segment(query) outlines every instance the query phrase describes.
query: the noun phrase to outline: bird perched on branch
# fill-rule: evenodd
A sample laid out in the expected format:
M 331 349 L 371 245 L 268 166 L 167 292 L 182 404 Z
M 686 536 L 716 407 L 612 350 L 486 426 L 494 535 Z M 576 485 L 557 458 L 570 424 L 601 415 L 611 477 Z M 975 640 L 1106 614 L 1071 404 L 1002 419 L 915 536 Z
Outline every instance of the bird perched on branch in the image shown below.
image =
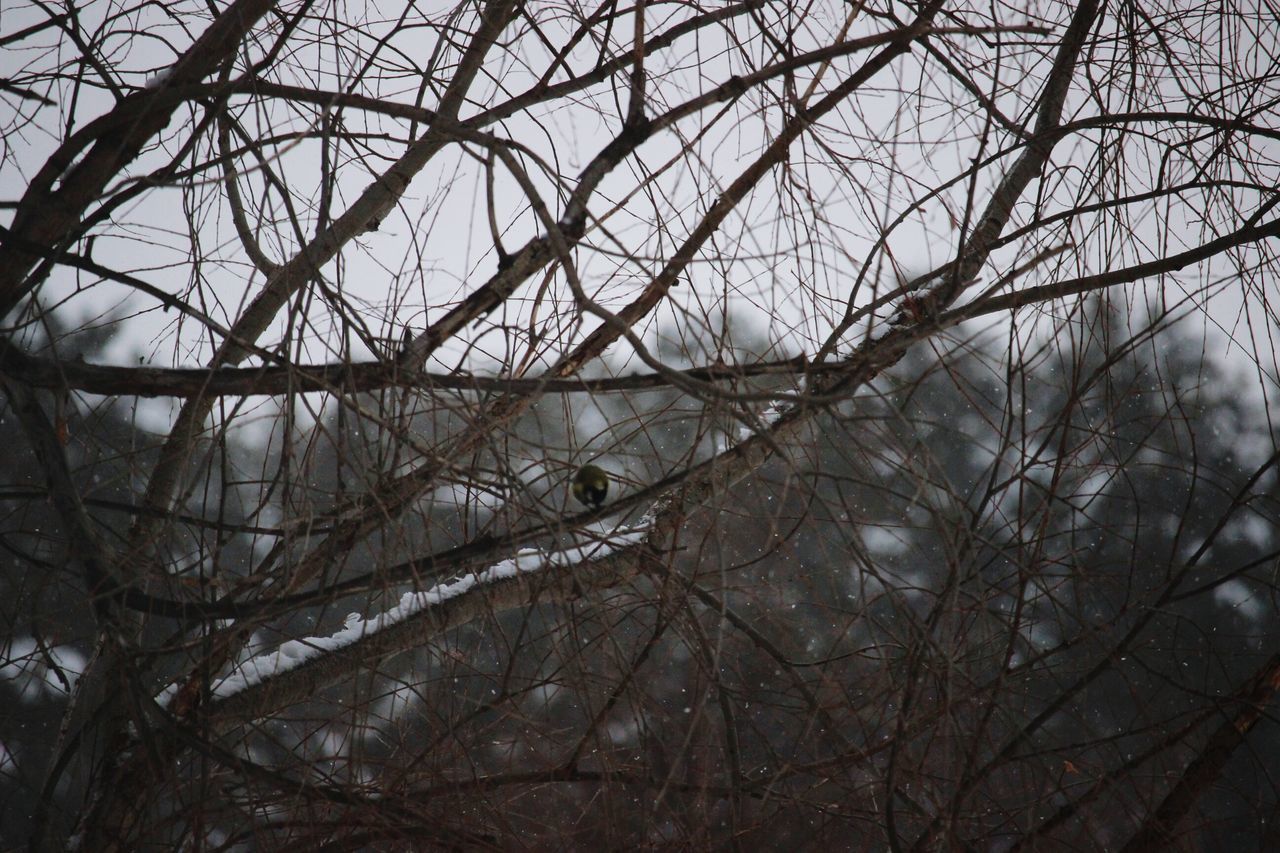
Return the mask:
M 593 464 L 586 464 L 579 469 L 573 479 L 571 489 L 574 497 L 581 503 L 598 509 L 605 501 L 609 485 L 609 476 L 603 469 Z

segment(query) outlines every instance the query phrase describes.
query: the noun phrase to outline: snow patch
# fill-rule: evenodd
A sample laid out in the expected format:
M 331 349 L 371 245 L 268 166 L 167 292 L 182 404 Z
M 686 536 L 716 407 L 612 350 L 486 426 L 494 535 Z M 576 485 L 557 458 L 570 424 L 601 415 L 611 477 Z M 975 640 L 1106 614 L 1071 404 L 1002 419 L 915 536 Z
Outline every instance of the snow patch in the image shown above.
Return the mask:
M 1233 579 L 1221 585 L 1214 592 L 1215 601 L 1219 604 L 1235 610 L 1243 617 L 1252 621 L 1261 619 L 1268 609 L 1266 600 L 1252 589 L 1250 585 L 1238 579 Z
M 81 652 L 69 645 L 49 646 L 42 649 L 32 636 L 12 637 L 0 653 L 0 682 L 15 690 L 22 701 L 29 704 L 48 698 L 66 696 L 68 684 L 73 685 L 85 669 L 87 661 Z
M 863 525 L 859 531 L 864 545 L 869 553 L 878 556 L 895 556 L 904 553 L 908 547 L 907 539 L 896 529 L 878 525 Z
M 147 90 L 156 90 L 161 88 L 168 82 L 172 75 L 172 68 L 166 68 L 150 76 L 146 81 L 144 85 Z

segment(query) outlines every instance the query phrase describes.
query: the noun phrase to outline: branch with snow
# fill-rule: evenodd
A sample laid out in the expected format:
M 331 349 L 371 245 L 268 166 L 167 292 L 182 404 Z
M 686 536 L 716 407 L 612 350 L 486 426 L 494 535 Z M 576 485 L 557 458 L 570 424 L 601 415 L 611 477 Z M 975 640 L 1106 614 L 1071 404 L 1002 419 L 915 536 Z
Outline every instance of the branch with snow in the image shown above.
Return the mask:
M 648 553 L 646 546 L 650 531 L 648 517 L 632 527 L 616 530 L 588 543 L 553 551 L 526 549 L 486 569 L 422 590 L 403 593 L 397 605 L 367 619 L 353 612 L 346 618 L 343 628 L 330 636 L 292 639 L 272 651 L 240 662 L 210 686 L 213 713 L 241 718 L 261 715 L 300 699 L 381 658 L 421 645 L 451 628 L 475 619 L 485 610 L 497 611 L 537 600 L 565 600 L 589 591 L 615 586 L 637 574 Z M 181 682 L 167 686 L 156 698 L 165 707 L 180 688 Z

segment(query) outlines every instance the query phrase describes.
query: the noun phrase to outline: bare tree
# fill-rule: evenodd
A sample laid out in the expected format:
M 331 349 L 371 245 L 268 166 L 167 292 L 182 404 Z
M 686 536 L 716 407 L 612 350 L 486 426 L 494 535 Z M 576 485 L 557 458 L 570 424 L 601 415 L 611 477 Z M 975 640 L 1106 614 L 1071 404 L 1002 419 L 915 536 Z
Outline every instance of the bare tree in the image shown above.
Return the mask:
M 167 845 L 201 848 L 608 847 L 1146 849 L 1275 841 L 1277 735 L 1267 710 L 1280 681 L 1276 612 L 1280 459 L 1268 406 L 1277 378 L 1274 298 L 1280 58 L 1272 9 L 1235 5 L 861 3 L 475 3 L 370 7 L 307 2 L 51 6 L 36 0 L 1 23 L 5 223 L 0 239 L 2 434 L 14 449 L 0 493 L 7 645 L 2 667 L 13 710 L 0 715 L 6 843 L 105 850 Z M 573 503 L 568 484 L 586 462 L 610 476 L 603 506 Z

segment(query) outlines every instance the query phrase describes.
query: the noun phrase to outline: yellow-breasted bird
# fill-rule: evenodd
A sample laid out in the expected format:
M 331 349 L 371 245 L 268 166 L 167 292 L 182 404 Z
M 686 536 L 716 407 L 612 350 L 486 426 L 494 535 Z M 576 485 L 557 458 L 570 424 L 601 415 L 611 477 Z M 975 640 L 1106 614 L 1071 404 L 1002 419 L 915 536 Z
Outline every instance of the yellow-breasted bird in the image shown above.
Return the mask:
M 581 503 L 598 509 L 605 501 L 609 485 L 609 477 L 606 471 L 593 464 L 586 464 L 579 469 L 573 479 L 571 489 L 574 497 Z

